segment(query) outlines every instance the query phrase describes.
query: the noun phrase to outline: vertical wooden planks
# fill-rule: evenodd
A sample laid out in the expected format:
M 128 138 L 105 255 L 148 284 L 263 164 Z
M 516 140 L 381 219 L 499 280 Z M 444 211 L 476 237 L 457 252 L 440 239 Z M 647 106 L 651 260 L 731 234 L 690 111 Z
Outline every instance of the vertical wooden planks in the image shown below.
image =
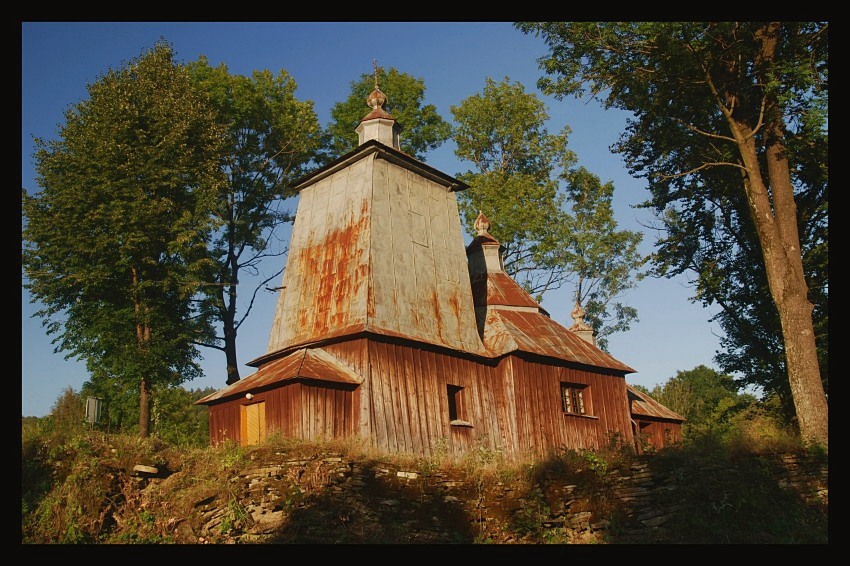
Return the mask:
M 411 402 L 411 409 L 414 419 L 411 427 L 417 454 L 427 455 L 429 453 L 428 424 L 429 417 L 423 393 L 426 376 L 422 370 L 422 362 L 423 350 L 419 348 L 411 348 L 411 364 L 408 369 L 408 380 Z
M 372 397 L 374 430 L 377 446 L 389 451 L 395 448 L 394 432 L 391 427 L 392 419 L 392 400 L 388 392 L 387 376 L 388 372 L 386 347 L 384 343 L 376 341 L 370 341 L 370 355 L 372 362 L 372 387 L 371 391 Z

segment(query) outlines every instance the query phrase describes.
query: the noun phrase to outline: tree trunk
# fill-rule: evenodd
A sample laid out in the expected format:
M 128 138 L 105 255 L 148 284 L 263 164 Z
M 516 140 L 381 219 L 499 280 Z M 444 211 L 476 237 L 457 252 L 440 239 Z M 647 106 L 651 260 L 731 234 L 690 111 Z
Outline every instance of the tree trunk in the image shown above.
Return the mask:
M 828 445 L 828 407 L 819 368 L 812 316 L 813 306 L 808 299 L 808 287 L 804 275 L 790 172 L 784 153 L 775 142 L 768 149 L 768 171 L 772 200 L 759 172 L 753 138 L 749 137 L 745 144 L 740 144 L 749 175 L 745 185 L 750 206 L 750 213 L 756 228 L 762 250 L 766 274 L 772 298 L 780 316 L 788 377 L 802 438 L 805 442 Z
M 227 379 L 226 384 L 230 385 L 240 380 L 240 376 L 238 366 L 236 344 L 237 332 L 235 323 L 236 311 L 236 285 L 232 283 L 228 296 L 229 300 L 223 312 L 222 320 L 223 324 L 224 342 L 224 350 L 226 358 Z M 224 297 L 222 297 L 222 303 L 224 304 Z
M 150 435 L 150 424 L 151 420 L 150 416 L 151 398 L 151 391 L 150 380 L 146 377 L 142 379 L 140 389 L 140 405 L 139 428 L 139 434 L 141 438 L 148 438 Z
M 761 222 L 754 218 L 765 258 L 766 273 L 772 297 L 779 313 L 784 342 L 787 371 L 801 435 L 806 443 L 828 446 L 828 406 L 820 373 L 812 315 L 814 307 L 808 298 L 808 287 L 803 266 L 793 185 L 784 137 L 783 114 L 774 96 L 766 97 L 764 130 L 766 164 L 773 214 L 765 206 L 771 204 L 759 200 L 756 207 L 751 204 L 751 213 L 757 213 Z M 781 24 L 773 22 L 766 25 L 759 37 L 761 41 L 760 67 L 772 65 L 777 47 Z M 761 194 L 767 194 L 766 188 L 753 186 Z M 749 202 L 756 203 L 755 197 Z
M 227 325 L 225 325 L 225 330 L 224 349 L 226 357 L 227 371 L 227 385 L 230 385 L 239 381 L 240 377 L 236 352 L 236 330 L 231 328 L 229 333 Z
M 768 282 L 772 298 L 780 317 L 789 383 L 795 406 L 801 436 L 806 443 L 828 446 L 828 407 L 819 368 L 812 316 L 813 306 L 808 299 L 808 287 L 804 274 L 790 169 L 782 138 L 781 117 L 774 106 L 767 112 L 766 133 L 766 148 L 769 189 L 765 183 L 759 166 L 754 134 L 747 124 L 731 121 L 733 130 L 746 171 L 745 188 L 752 218 L 759 238 Z
M 146 376 L 141 379 L 140 388 L 139 434 L 141 438 L 148 438 L 150 434 L 151 383 L 149 378 Z M 134 303 L 134 308 L 136 319 L 136 331 L 137 343 L 140 351 L 147 351 L 151 338 L 151 331 L 150 326 L 142 321 L 142 314 L 145 309 L 137 299 Z M 135 269 L 133 269 L 133 278 L 134 288 L 138 283 L 138 277 Z

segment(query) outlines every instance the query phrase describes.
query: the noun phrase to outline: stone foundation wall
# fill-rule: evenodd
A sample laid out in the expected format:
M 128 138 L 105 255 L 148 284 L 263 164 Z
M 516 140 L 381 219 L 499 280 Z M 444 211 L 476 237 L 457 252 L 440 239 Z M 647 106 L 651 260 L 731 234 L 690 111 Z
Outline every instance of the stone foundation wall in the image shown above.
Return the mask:
M 646 457 L 635 462 L 626 472 L 610 472 L 593 492 L 558 480 L 543 480 L 530 484 L 505 478 L 476 478 L 462 472 L 455 473 L 414 471 L 382 463 L 354 462 L 333 454 L 307 459 L 291 459 L 279 453 L 232 478 L 231 501 L 209 500 L 196 502 L 201 527 L 183 535 L 196 537 L 198 543 L 334 543 L 379 542 L 436 543 L 473 542 L 516 543 L 523 532 L 546 530 L 558 533 L 559 542 L 577 543 L 606 541 L 615 543 L 650 542 L 658 539 L 679 507 L 673 494 L 690 479 L 679 470 L 655 471 Z M 828 505 L 828 464 L 809 464 L 794 456 L 775 456 L 776 482 L 784 489 L 792 490 L 809 502 Z

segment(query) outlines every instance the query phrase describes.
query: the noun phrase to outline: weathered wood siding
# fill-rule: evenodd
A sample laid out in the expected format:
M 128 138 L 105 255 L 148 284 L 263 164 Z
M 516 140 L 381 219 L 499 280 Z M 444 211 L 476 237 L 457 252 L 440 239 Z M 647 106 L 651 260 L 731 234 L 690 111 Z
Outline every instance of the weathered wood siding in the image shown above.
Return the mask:
M 639 439 L 638 446 L 639 451 L 644 445 L 648 445 L 657 450 L 682 442 L 682 430 L 681 423 L 662 420 L 655 420 L 645 417 L 635 418 L 635 423 L 638 428 Z
M 372 417 L 371 426 L 375 446 L 386 451 L 432 455 L 443 449 L 459 454 L 478 446 L 500 451 L 508 456 L 541 455 L 562 447 L 594 448 L 606 445 L 615 434 L 625 442 L 632 443 L 632 431 L 626 396 L 625 379 L 621 376 L 541 363 L 510 356 L 490 364 L 434 350 L 382 341 L 371 341 L 369 348 L 372 365 L 369 401 Z M 565 415 L 561 407 L 560 382 L 587 384 L 586 402 L 589 416 Z M 447 385 L 463 387 L 458 398 L 458 419 L 467 422 L 472 426 L 452 425 L 449 416 Z
M 265 419 L 267 436 L 278 434 L 286 437 L 316 440 L 335 438 L 349 438 L 359 433 L 361 416 L 359 401 L 360 394 L 356 386 L 315 381 L 303 382 L 299 380 L 286 382 L 269 390 L 255 393 L 252 400 L 237 398 L 209 407 L 211 443 L 215 444 L 230 440 L 241 443 L 240 406 L 265 400 Z
M 403 452 L 428 456 L 447 450 L 454 452 L 463 451 L 479 438 L 489 446 L 495 448 L 500 439 L 482 437 L 488 432 L 498 431 L 498 427 L 489 427 L 482 416 L 482 395 L 487 398 L 483 403 L 492 403 L 492 395 L 483 384 L 487 380 L 498 387 L 498 368 L 430 349 L 370 339 L 369 346 L 371 366 L 369 398 L 373 444 L 380 449 L 393 452 Z M 447 389 L 448 384 L 462 387 L 462 418 L 473 424 L 472 428 L 452 426 L 450 422 Z M 488 420 L 494 411 L 489 411 Z
M 625 377 L 569 366 L 565 363 L 510 355 L 490 362 L 441 349 L 397 340 L 364 338 L 328 344 L 322 347 L 365 377 L 359 386 L 307 381 L 285 382 L 273 388 L 255 393 L 252 402 L 265 401 L 267 433 L 312 440 L 361 437 L 380 450 L 429 456 L 444 452 L 459 455 L 477 447 L 498 451 L 509 457 L 542 456 L 561 448 L 599 448 L 607 445 L 616 435 L 624 442 L 633 443 L 632 424 L 628 408 Z M 228 438 L 239 441 L 239 406 L 250 401 L 241 398 L 210 406 L 211 437 L 216 443 Z M 584 399 L 588 416 L 563 414 L 560 387 L 561 382 L 588 385 Z M 457 422 L 450 421 L 448 386 L 461 387 L 457 397 Z
M 232 402 L 215 405 L 210 405 L 208 409 L 210 434 L 210 440 L 212 445 L 216 445 L 224 442 L 230 440 L 237 442 L 241 442 L 240 404 Z
M 560 448 L 599 448 L 607 445 L 615 434 L 624 442 L 632 443 L 632 427 L 628 407 L 625 377 L 613 374 L 607 374 L 555 364 L 551 361 L 543 363 L 511 355 L 514 375 L 523 376 L 515 381 L 515 400 L 519 427 L 517 453 L 543 455 Z M 565 414 L 562 409 L 560 386 L 562 382 L 587 385 L 584 397 L 587 416 Z

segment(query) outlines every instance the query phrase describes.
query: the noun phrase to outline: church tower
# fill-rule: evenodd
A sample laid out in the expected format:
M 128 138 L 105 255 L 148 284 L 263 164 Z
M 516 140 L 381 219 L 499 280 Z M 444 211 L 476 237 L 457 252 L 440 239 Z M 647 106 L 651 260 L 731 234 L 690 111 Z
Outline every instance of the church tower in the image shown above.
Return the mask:
M 376 78 L 375 88 L 366 99 L 370 109 L 357 128 L 359 147 L 309 176 L 298 185 L 299 201 L 292 233 L 290 249 L 266 355 L 250 364 L 254 365 L 296 347 L 366 332 L 404 338 L 471 353 L 480 353 L 483 347 L 478 333 L 455 191 L 466 189 L 467 185 L 402 152 L 399 147 L 399 125 L 385 109 L 388 97 L 379 89 Z

